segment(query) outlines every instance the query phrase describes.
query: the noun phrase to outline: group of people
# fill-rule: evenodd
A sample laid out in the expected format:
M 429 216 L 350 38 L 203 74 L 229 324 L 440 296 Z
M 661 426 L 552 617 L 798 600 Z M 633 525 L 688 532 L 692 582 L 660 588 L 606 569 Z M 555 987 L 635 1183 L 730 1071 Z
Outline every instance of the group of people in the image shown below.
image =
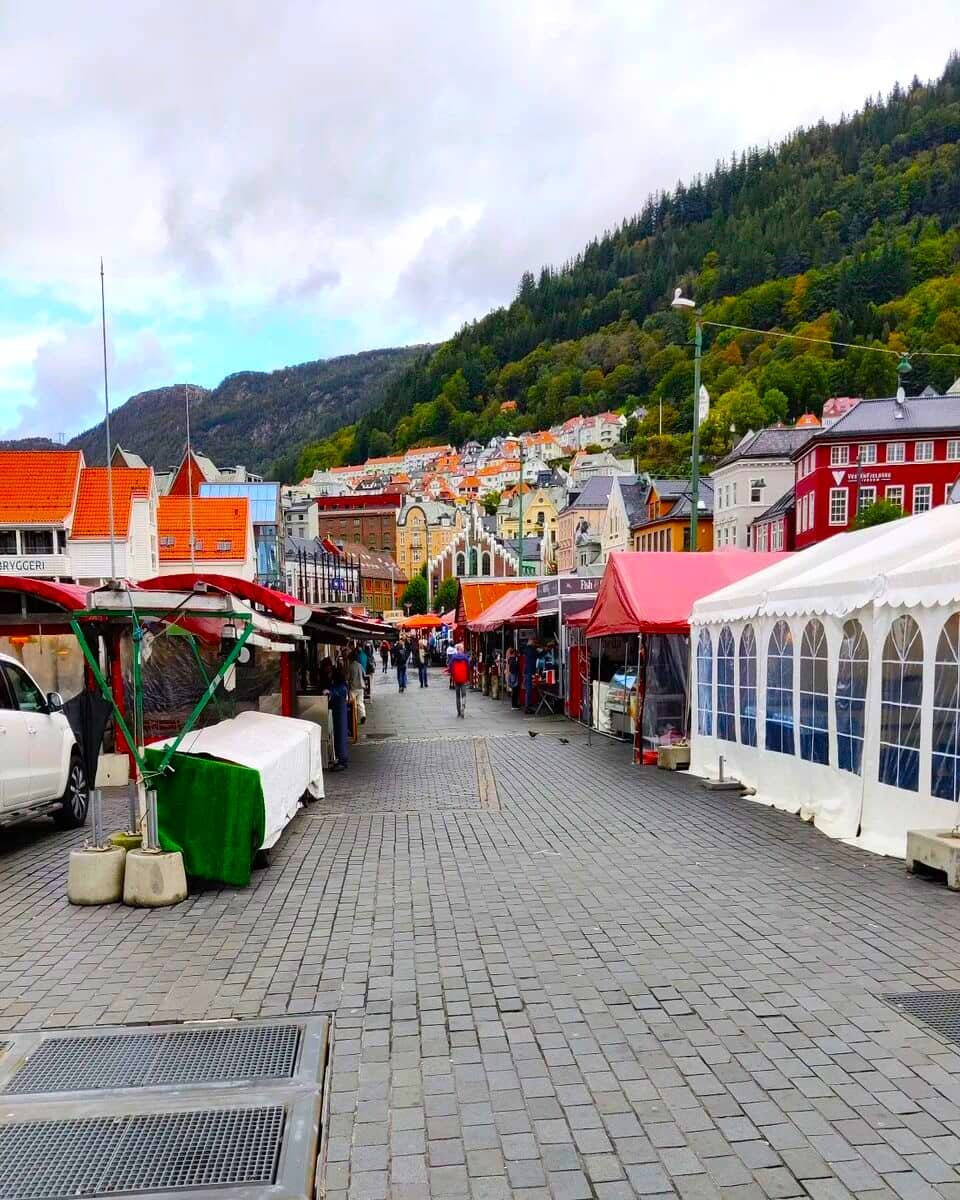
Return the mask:
M 320 690 L 327 695 L 332 719 L 335 762 L 331 770 L 345 770 L 349 765 L 349 730 L 348 707 L 351 697 L 354 702 L 358 721 L 362 724 L 366 722 L 366 697 L 370 692 L 376 668 L 374 645 L 370 642 L 355 642 L 339 652 L 336 661 L 328 656 L 319 663 L 319 678 Z
M 383 675 L 387 673 L 388 665 L 392 665 L 396 672 L 399 693 L 405 692 L 407 687 L 407 666 L 414 667 L 417 671 L 419 686 L 423 688 L 429 687 L 429 672 L 430 648 L 427 639 L 421 636 L 403 636 L 391 645 L 388 641 L 381 642 L 380 651 Z

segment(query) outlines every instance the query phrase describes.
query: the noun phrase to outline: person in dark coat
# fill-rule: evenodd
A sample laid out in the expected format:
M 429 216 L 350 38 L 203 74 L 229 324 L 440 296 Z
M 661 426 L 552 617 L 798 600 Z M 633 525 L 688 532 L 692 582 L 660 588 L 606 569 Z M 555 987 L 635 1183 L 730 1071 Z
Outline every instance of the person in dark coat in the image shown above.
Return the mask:
M 393 650 L 393 662 L 397 673 L 398 689 L 400 693 L 405 692 L 407 683 L 406 672 L 410 654 L 410 649 L 405 639 L 400 639 L 395 644 Z
M 510 691 L 512 708 L 519 708 L 520 672 L 520 657 L 517 651 L 511 648 L 508 652 L 507 661 L 507 685 Z
M 386 675 L 391 653 L 390 645 L 386 640 L 382 640 L 380 647 L 380 652 L 382 663 L 382 673 Z
M 333 770 L 345 770 L 349 764 L 349 740 L 347 707 L 349 696 L 347 681 L 341 668 L 337 667 L 333 672 L 331 684 L 327 691 L 333 721 L 335 762 Z

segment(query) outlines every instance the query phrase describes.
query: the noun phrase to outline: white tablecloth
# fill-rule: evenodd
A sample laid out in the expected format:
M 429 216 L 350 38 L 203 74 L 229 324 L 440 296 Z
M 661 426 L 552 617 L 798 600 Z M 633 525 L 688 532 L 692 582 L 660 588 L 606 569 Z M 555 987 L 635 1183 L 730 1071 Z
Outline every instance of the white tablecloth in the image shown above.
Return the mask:
M 275 844 L 286 826 L 296 813 L 302 796 L 307 793 L 317 800 L 324 796 L 321 729 L 312 722 L 254 711 L 243 711 L 234 718 L 188 734 L 177 750 L 182 753 L 202 755 L 217 758 L 256 770 L 260 775 L 265 807 L 265 834 L 261 849 L 268 849 Z M 172 738 L 158 745 L 170 745 Z

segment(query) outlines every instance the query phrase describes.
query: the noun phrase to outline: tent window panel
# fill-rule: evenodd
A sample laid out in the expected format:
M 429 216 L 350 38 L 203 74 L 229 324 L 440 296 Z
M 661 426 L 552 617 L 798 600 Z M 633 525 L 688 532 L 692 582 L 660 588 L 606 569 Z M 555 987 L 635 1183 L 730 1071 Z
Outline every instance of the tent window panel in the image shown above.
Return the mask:
M 729 741 L 736 741 L 734 681 L 734 656 L 735 650 L 733 637 L 729 627 L 724 627 L 719 637 L 717 649 L 717 737 Z
M 865 635 L 859 620 L 849 620 L 844 625 L 839 654 L 835 704 L 837 732 L 838 765 L 840 769 L 859 775 L 862 769 L 869 654 Z
M 739 687 L 740 734 L 742 744 L 755 747 L 757 743 L 756 715 L 757 711 L 757 656 L 755 635 L 751 625 L 746 625 L 741 635 L 739 653 L 740 680 Z
M 697 647 L 697 685 L 698 733 L 709 736 L 713 733 L 712 688 L 712 642 L 709 632 L 705 629 L 700 632 Z
M 793 677 L 794 663 L 794 650 L 792 634 L 787 622 L 779 621 L 774 627 L 768 643 L 765 734 L 765 749 L 790 755 L 794 754 Z
M 804 760 L 824 764 L 829 762 L 827 658 L 827 642 L 823 625 L 819 620 L 813 619 L 807 623 L 802 636 L 800 657 L 799 722 L 800 755 Z
M 917 791 L 919 787 L 920 718 L 923 686 L 923 644 L 919 627 L 911 617 L 903 615 L 893 622 L 884 644 L 881 671 L 881 701 L 879 779 L 882 783 L 905 790 Z
M 954 803 L 960 795 L 960 614 L 954 614 L 944 623 L 938 642 L 935 666 L 934 685 L 931 775 L 931 794 Z

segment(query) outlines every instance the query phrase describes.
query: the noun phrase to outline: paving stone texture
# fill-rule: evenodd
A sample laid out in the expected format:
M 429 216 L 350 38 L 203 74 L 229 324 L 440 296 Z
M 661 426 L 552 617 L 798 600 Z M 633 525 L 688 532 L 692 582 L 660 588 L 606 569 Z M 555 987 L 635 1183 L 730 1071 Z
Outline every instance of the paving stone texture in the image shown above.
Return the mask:
M 73 909 L 65 901 L 66 850 L 82 838 L 37 823 L 0 834 L 0 1030 L 325 1012 L 336 1020 L 323 1186 L 328 1200 L 443 1197 L 585 1200 L 678 1196 L 684 1200 L 845 1197 L 960 1200 L 960 1057 L 956 1048 L 888 1006 L 879 995 L 920 989 L 960 989 L 960 899 L 936 883 L 907 876 L 903 866 L 828 840 L 799 820 L 728 795 L 707 794 L 690 778 L 631 765 L 629 750 L 558 720 L 533 721 L 471 693 L 466 721 L 457 721 L 443 677 L 434 672 L 432 688 L 398 695 L 392 677 L 377 677 L 368 721 L 348 772 L 327 777 L 327 798 L 301 812 L 249 889 L 196 888 L 188 901 L 171 910 Z

